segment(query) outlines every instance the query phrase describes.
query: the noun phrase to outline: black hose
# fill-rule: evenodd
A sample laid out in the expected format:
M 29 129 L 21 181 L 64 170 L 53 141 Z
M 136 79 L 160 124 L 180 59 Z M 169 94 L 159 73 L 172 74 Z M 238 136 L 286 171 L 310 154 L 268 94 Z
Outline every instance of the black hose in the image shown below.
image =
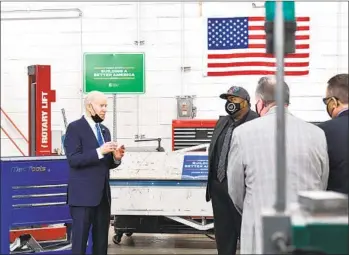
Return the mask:
M 216 240 L 214 239 L 216 238 L 208 234 L 205 234 L 205 236 L 212 240 Z

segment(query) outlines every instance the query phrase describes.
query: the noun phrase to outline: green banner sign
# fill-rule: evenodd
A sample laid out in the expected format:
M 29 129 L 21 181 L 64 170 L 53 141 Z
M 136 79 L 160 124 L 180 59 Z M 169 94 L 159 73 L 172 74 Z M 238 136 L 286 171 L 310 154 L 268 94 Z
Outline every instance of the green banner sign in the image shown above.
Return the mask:
M 145 93 L 145 64 L 144 53 L 84 53 L 84 92 L 87 93 L 91 91 L 96 90 L 106 93 Z

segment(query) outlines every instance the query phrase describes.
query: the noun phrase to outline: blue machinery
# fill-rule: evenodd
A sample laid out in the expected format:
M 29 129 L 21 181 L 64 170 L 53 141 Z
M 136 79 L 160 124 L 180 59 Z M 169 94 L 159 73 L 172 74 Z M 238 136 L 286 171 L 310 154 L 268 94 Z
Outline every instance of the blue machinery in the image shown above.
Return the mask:
M 68 224 L 72 222 L 66 200 L 66 195 L 69 170 L 65 157 L 53 156 L 55 157 L 27 157 L 1 158 L 1 225 L 1 233 L 0 254 L 23 254 L 35 252 L 39 252 L 43 254 L 71 254 L 70 238 L 70 234 L 68 230 L 66 240 L 58 240 L 54 242 L 38 242 L 31 236 L 22 236 L 15 241 L 10 248 L 10 230 L 16 228 L 26 228 L 31 226 L 47 224 Z M 91 246 L 88 246 L 88 252 L 90 253 Z
M 69 207 L 66 203 L 67 186 L 69 173 L 68 163 L 65 156 L 46 156 L 44 157 L 21 157 L 1 158 L 1 171 L 0 176 L 1 198 L 1 205 L 0 254 L 27 254 L 31 253 L 50 254 L 70 254 L 71 250 L 70 233 L 69 229 L 72 222 L 69 211 Z M 56 240 L 41 242 L 28 234 L 24 234 L 11 243 L 10 240 L 10 231 L 14 229 L 29 229 L 33 226 L 51 225 L 53 224 L 66 224 L 67 231 L 66 236 L 63 240 Z M 183 175 L 186 185 L 192 185 L 193 181 L 189 178 L 199 178 L 202 174 L 204 179 L 195 181 L 195 185 L 206 185 L 205 177 L 208 172 L 204 173 L 199 169 L 193 169 L 196 171 L 191 171 L 191 166 L 183 163 Z M 124 181 L 117 181 L 113 180 L 110 185 L 123 185 Z M 91 253 L 91 244 L 86 252 Z M 195 156 L 194 159 L 199 160 L 201 156 Z M 89 243 L 92 242 L 90 234 Z M 179 180 L 174 182 L 178 184 Z

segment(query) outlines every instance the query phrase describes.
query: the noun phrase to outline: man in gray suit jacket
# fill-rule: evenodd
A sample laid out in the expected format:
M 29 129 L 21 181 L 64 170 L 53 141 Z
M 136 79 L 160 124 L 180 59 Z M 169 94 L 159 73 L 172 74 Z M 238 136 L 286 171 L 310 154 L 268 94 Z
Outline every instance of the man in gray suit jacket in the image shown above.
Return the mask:
M 236 208 L 242 215 L 242 221 L 240 243 L 240 254 L 259 254 L 263 253 L 262 239 L 261 212 L 263 208 L 273 208 L 276 198 L 276 115 L 275 88 L 276 83 L 275 79 L 267 77 L 258 84 L 256 92 L 256 111 L 261 117 L 246 123 L 236 128 L 232 136 L 231 147 L 228 157 L 228 164 L 227 173 L 229 194 Z M 324 132 L 318 127 L 293 116 L 287 109 L 289 102 L 289 86 L 284 82 L 285 96 L 286 161 L 287 181 L 286 189 L 287 199 L 287 205 L 297 201 L 297 195 L 299 191 L 310 190 L 326 190 L 329 172 L 329 164 L 326 139 Z

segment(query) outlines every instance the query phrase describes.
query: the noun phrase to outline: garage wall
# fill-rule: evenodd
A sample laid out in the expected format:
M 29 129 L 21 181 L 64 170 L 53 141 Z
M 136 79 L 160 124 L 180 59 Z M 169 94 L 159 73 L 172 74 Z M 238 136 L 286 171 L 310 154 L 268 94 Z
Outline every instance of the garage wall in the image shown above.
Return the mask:
M 171 138 L 171 121 L 176 118 L 176 95 L 196 95 L 195 104 L 198 110 L 197 118 L 216 118 L 220 114 L 224 114 L 224 102 L 217 98 L 219 94 L 225 91 L 233 84 L 244 86 L 253 95 L 258 76 L 216 77 L 203 77 L 204 43 L 205 39 L 204 22 L 207 17 L 223 17 L 264 15 L 264 8 L 253 8 L 251 3 L 240 3 L 228 2 L 224 3 L 204 2 L 201 11 L 198 3 L 143 2 L 138 4 L 133 2 L 109 2 L 73 3 L 69 2 L 35 3 L 13 3 L 7 2 L 1 4 L 2 18 L 37 16 L 38 20 L 1 20 L 1 106 L 15 122 L 26 136 L 28 131 L 27 108 L 27 65 L 44 64 L 51 65 L 52 79 L 52 87 L 57 92 L 57 102 L 53 104 L 53 115 L 52 124 L 54 130 L 64 130 L 63 119 L 59 110 L 64 107 L 69 122 L 78 118 L 83 114 L 82 103 L 82 52 L 146 52 L 146 93 L 142 95 L 117 95 L 117 139 L 127 146 L 139 146 L 133 142 L 135 135 L 144 135 L 149 138 L 163 137 L 165 150 L 170 150 Z M 311 41 L 310 76 L 286 78 L 291 88 L 291 111 L 296 115 L 308 121 L 319 121 L 329 119 L 321 100 L 324 94 L 327 80 L 334 74 L 348 71 L 348 2 L 326 3 L 301 3 L 296 4 L 297 14 L 310 16 Z M 12 10 L 62 9 L 78 7 L 81 11 L 81 18 L 75 11 L 65 11 L 49 13 L 14 14 L 5 12 Z M 27 144 L 18 133 L 2 115 L 1 124 L 16 141 L 27 154 Z M 2 156 L 21 155 L 2 131 L 1 136 Z M 108 117 L 105 124 L 112 130 L 112 100 L 110 97 Z M 67 16 L 68 14 L 77 18 L 71 19 L 40 19 L 40 17 Z M 183 66 L 190 67 L 190 71 L 181 72 Z M 144 45 L 136 45 L 134 41 L 144 41 Z

